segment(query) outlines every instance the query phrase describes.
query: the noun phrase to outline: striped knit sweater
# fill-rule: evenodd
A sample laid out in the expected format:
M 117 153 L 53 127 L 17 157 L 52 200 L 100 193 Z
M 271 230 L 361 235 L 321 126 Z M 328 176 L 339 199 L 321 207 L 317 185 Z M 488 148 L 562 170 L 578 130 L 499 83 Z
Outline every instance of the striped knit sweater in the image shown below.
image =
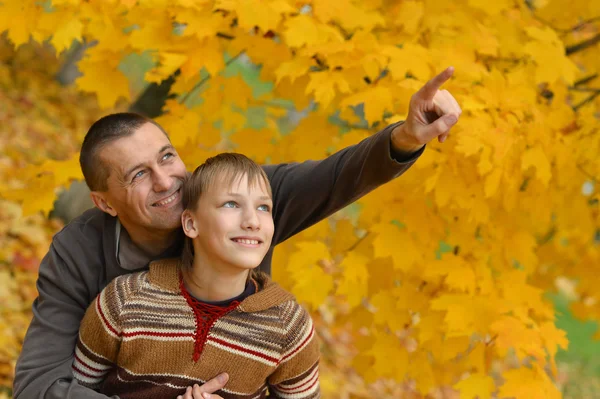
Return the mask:
M 117 277 L 102 291 L 89 307 L 82 322 L 73 365 L 74 376 L 80 383 L 108 395 L 117 395 L 122 399 L 153 398 L 174 398 L 184 392 L 186 387 L 196 383 L 201 384 L 225 371 L 231 376 L 225 388 L 215 393 L 225 398 L 312 398 L 320 397 L 318 374 L 319 350 L 312 321 L 308 313 L 296 303 L 292 295 L 264 275 L 258 282 L 258 291 L 232 306 L 206 330 L 207 334 L 201 333 L 197 316 L 181 283 L 180 265 L 176 259 L 153 262 L 148 271 Z

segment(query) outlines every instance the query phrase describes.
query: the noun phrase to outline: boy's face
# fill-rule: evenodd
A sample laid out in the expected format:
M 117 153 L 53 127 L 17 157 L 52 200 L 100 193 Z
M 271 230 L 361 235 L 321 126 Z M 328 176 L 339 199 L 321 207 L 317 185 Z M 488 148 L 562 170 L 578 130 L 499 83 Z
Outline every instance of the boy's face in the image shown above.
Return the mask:
M 274 225 L 271 211 L 272 207 L 272 200 L 262 181 L 249 185 L 247 176 L 243 176 L 230 187 L 223 179 L 216 176 L 214 181 L 206 192 L 202 194 L 195 212 L 190 213 L 195 222 L 196 229 L 193 234 L 197 256 L 223 271 L 233 271 L 241 269 L 251 269 L 256 267 L 260 264 L 270 247 L 274 231 Z

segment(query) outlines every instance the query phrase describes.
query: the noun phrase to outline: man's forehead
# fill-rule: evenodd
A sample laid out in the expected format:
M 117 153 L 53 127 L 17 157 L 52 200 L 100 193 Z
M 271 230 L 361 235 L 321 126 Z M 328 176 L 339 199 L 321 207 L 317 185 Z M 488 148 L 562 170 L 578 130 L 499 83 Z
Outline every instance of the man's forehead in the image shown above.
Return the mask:
M 100 155 L 103 160 L 109 164 L 111 168 L 123 173 L 127 173 L 130 169 L 136 165 L 155 161 L 160 154 L 165 151 L 173 148 L 169 140 L 163 132 L 155 126 L 151 124 L 147 124 L 128 136 L 120 138 L 110 143 L 103 148 Z M 146 129 L 146 125 L 151 125 L 154 129 Z

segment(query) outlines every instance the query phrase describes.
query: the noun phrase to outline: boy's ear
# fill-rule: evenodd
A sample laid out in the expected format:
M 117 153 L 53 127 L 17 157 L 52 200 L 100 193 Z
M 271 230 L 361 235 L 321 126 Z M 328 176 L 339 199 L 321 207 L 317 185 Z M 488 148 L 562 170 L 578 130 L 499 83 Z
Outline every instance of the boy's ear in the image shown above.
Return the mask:
M 114 217 L 117 216 L 117 211 L 111 206 L 106 197 L 105 193 L 100 192 L 96 191 L 92 191 L 90 194 L 92 200 L 96 207 L 104 212 L 109 214 Z
M 192 214 L 188 210 L 184 210 L 181 217 L 182 224 L 183 230 L 186 236 L 193 239 L 198 236 L 198 230 L 196 221 Z

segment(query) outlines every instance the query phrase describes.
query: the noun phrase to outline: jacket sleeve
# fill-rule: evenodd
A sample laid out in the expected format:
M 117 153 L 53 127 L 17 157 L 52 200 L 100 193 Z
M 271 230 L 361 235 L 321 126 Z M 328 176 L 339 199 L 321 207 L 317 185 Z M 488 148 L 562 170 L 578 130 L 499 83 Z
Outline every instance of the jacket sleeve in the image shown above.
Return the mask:
M 275 227 L 273 245 L 280 243 L 301 231 L 320 221 L 355 201 L 381 185 L 399 176 L 412 166 L 425 149 L 420 150 L 408 159 L 401 159 L 395 155 L 391 143 L 391 132 L 399 124 L 393 124 L 355 145 L 345 148 L 322 160 L 263 166 L 271 182 L 274 203 L 273 212 Z
M 33 304 L 33 317 L 25 338 L 20 356 L 17 362 L 13 390 L 14 399 L 104 399 L 108 397 L 78 384 L 73 378 L 72 366 L 79 327 L 86 310 L 93 297 L 97 295 L 97 273 L 94 269 L 95 264 L 91 263 L 83 271 L 76 266 L 76 259 L 86 259 L 84 246 L 82 242 L 62 242 L 66 236 L 60 231 L 54 238 L 48 253 L 41 262 L 37 284 L 38 297 Z M 84 251 L 83 255 L 75 251 Z
M 320 397 L 319 372 L 319 361 L 320 353 L 313 322 L 307 311 L 295 302 L 290 302 L 290 306 L 282 314 L 284 329 L 286 333 L 285 344 L 279 364 L 273 374 L 268 377 L 269 397 L 280 399 L 315 399 Z

